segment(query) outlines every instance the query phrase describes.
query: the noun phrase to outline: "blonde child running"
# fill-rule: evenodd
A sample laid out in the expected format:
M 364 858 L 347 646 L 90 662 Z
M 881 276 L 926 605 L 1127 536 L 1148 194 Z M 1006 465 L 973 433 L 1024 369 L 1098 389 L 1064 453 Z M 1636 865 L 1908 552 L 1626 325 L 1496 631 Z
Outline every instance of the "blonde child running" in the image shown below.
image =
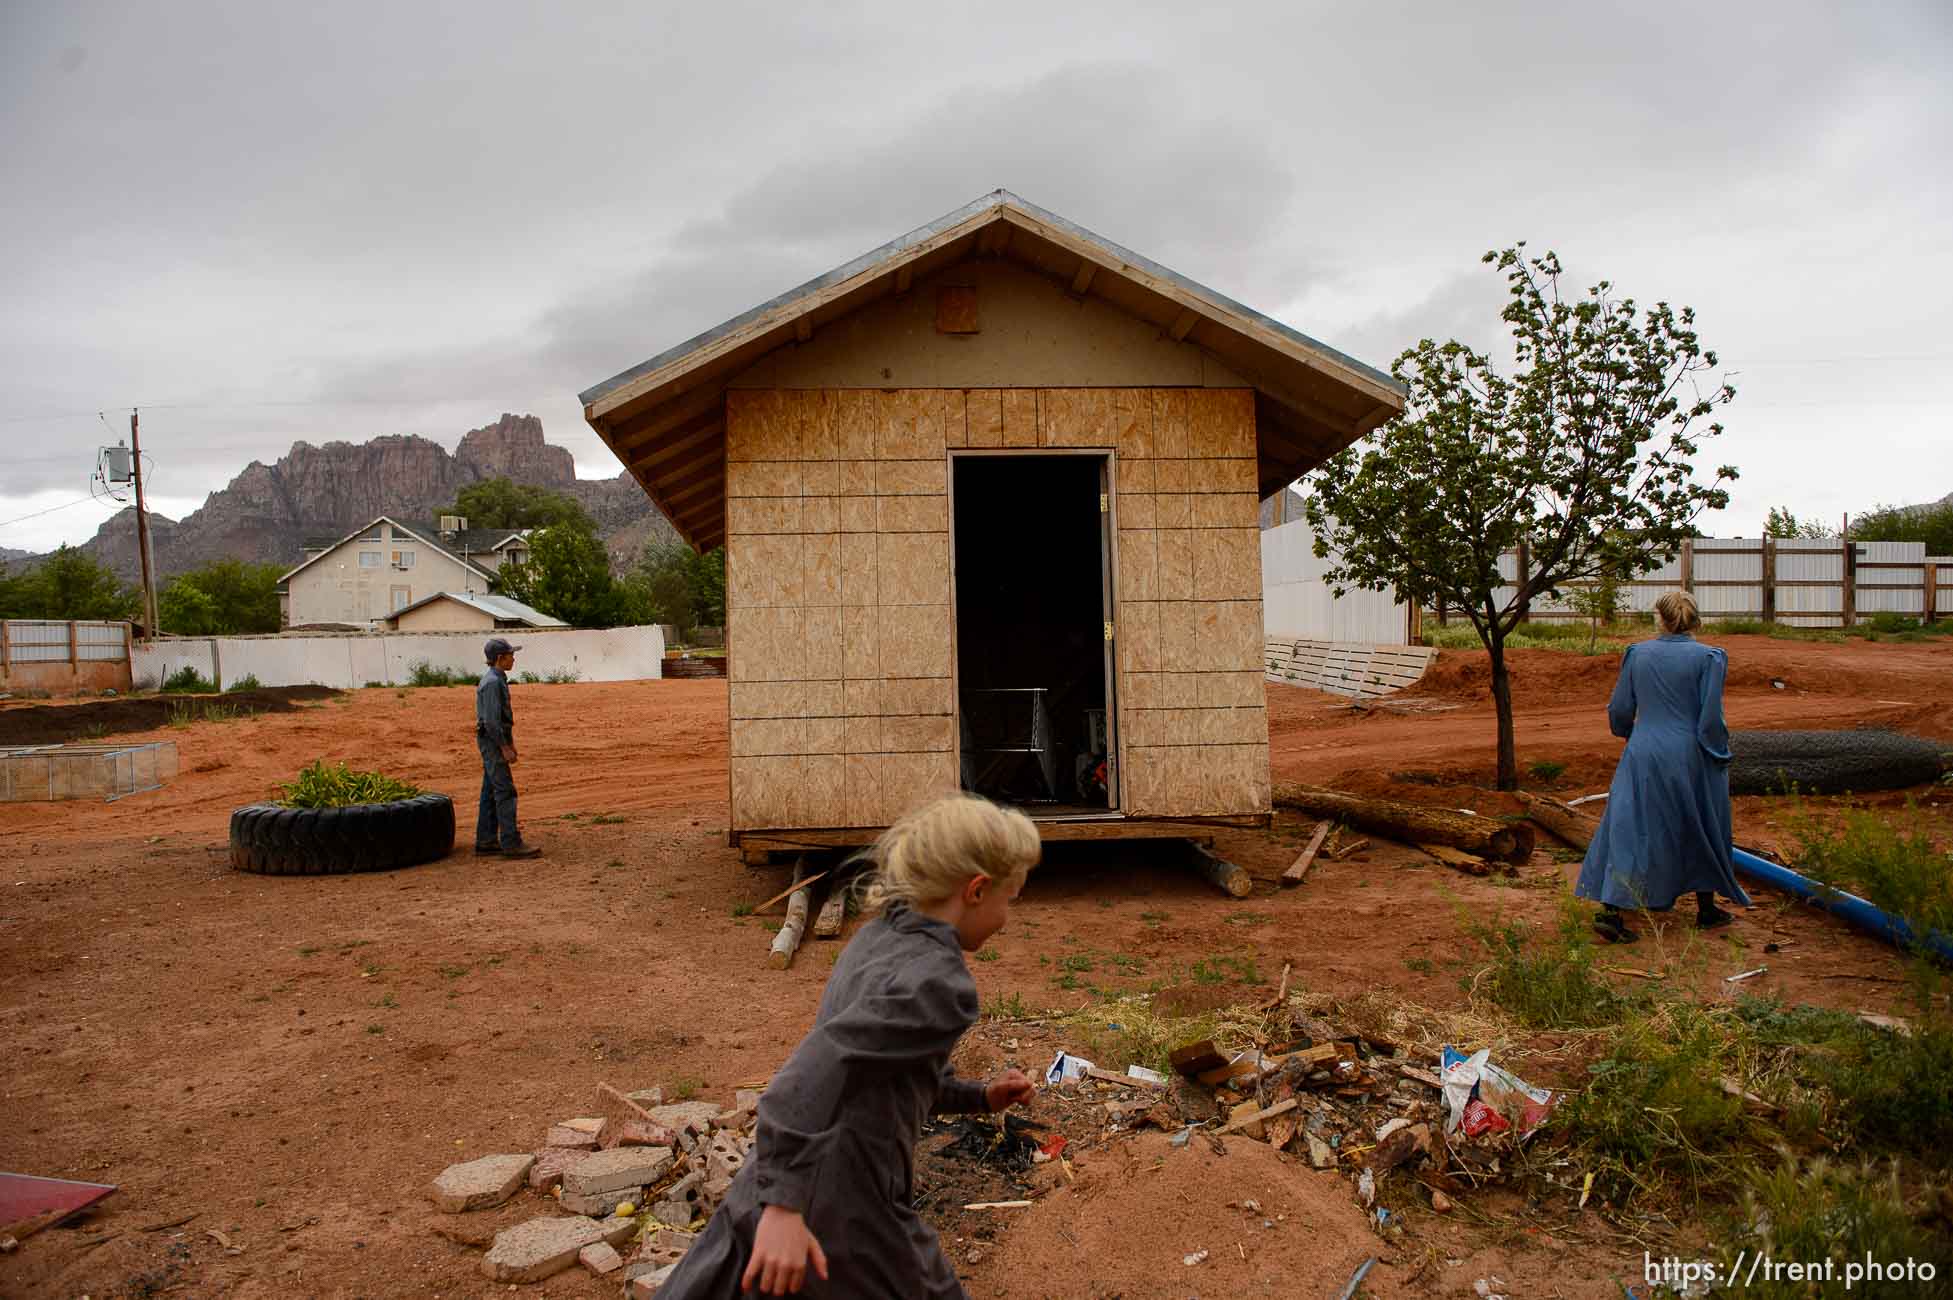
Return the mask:
M 708 1227 L 660 1292 L 661 1300 L 723 1300 L 749 1293 L 928 1300 L 966 1296 L 933 1231 L 911 1206 L 914 1146 L 927 1115 L 1001 1110 L 1031 1098 L 1035 1089 L 1024 1073 L 1012 1069 L 982 1083 L 956 1078 L 947 1065 L 952 1049 L 978 1016 L 978 996 L 963 954 L 977 950 L 1005 924 L 1008 909 L 1040 855 L 1039 836 L 1027 817 L 972 796 L 951 796 L 906 815 L 879 838 L 867 904 L 882 911 L 849 942 L 829 979 L 812 1029 L 768 1085 L 759 1103 L 757 1145 Z

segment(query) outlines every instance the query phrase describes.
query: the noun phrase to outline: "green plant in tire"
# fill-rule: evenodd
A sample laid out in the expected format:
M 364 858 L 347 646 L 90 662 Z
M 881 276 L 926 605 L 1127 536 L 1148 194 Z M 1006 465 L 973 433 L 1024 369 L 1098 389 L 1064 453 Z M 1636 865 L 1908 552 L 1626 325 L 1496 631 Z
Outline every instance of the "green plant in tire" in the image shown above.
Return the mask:
M 328 764 L 323 760 L 316 760 L 299 771 L 294 780 L 276 787 L 275 803 L 288 808 L 331 808 L 394 802 L 414 798 L 423 792 L 417 787 L 377 772 L 352 770 L 344 763 Z

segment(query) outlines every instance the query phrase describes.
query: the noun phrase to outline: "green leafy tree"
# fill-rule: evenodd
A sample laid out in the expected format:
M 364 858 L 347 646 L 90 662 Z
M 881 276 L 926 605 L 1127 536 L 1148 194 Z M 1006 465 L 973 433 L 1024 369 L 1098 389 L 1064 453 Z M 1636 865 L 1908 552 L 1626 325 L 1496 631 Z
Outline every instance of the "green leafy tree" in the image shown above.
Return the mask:
M 650 622 L 642 594 L 632 585 L 619 582 L 611 575 L 606 549 L 591 527 L 575 522 L 565 522 L 539 529 L 530 536 L 529 554 L 522 560 L 503 564 L 494 583 L 501 592 L 574 626 L 602 628 Z
M 276 586 L 282 570 L 277 565 L 247 563 L 234 559 L 224 559 L 175 577 L 158 597 L 159 618 L 163 631 L 184 635 L 229 635 L 278 632 L 279 610 Z
M 1500 317 L 1511 327 L 1518 369 L 1509 377 L 1464 343 L 1424 340 L 1398 357 L 1392 371 L 1409 390 L 1406 413 L 1321 466 L 1305 508 L 1334 589 L 1396 590 L 1427 607 L 1442 603 L 1465 614 L 1488 651 L 1497 721 L 1497 786 L 1516 789 L 1517 772 L 1506 642 L 1535 599 L 1570 581 L 1641 571 L 1678 547 L 1702 511 L 1726 506 L 1734 468 L 1722 465 L 1710 486 L 1696 482 L 1693 462 L 1703 438 L 1721 433 L 1721 425 L 1697 423 L 1735 397 L 1728 384 L 1701 385 L 1718 360 L 1697 339 L 1691 310 L 1658 303 L 1644 313 L 1604 280 L 1577 299 L 1563 297 L 1558 256 L 1527 257 L 1523 245 L 1484 255 L 1508 280 L 1509 299 Z M 1524 542 L 1529 552 L 1528 575 L 1502 600 L 1499 556 Z
M 1924 543 L 1928 555 L 1953 555 L 1953 500 L 1928 505 L 1909 507 L 1880 506 L 1851 522 L 1850 534 L 1854 541 L 1907 541 Z
M 138 594 L 91 555 L 64 545 L 33 567 L 15 576 L 0 576 L 0 618 L 80 620 L 122 620 L 137 616 Z
M 651 621 L 674 624 L 683 640 L 698 626 L 722 626 L 725 618 L 725 576 L 723 547 L 702 554 L 681 542 L 647 543 L 628 581 L 642 593 Z
M 464 516 L 473 528 L 542 528 L 573 522 L 593 531 L 596 525 L 579 501 L 567 495 L 538 486 L 518 484 L 505 476 L 478 481 L 461 489 L 453 505 L 438 513 Z
M 1764 536 L 1777 539 L 1813 539 L 1836 538 L 1836 531 L 1815 520 L 1800 520 L 1785 507 L 1771 507 L 1764 528 Z

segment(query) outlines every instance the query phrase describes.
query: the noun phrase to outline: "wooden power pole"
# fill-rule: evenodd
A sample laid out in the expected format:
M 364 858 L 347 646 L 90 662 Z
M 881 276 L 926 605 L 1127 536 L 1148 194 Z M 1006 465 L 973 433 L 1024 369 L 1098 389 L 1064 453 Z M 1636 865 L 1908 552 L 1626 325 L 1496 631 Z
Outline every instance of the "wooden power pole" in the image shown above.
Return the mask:
M 143 485 L 142 458 L 140 447 L 138 412 L 132 408 L 130 421 L 133 482 L 137 517 L 136 527 L 143 595 L 144 627 L 146 636 L 152 639 L 158 635 L 158 610 L 155 590 Z

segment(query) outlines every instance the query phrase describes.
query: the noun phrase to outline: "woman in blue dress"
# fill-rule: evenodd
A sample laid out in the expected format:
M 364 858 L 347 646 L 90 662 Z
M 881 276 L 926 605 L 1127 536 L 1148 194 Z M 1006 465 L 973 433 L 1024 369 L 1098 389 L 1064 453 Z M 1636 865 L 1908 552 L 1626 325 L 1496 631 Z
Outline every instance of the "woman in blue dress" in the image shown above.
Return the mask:
M 1695 893 L 1700 929 L 1729 925 L 1732 915 L 1715 904 L 1716 893 L 1746 906 L 1751 902 L 1734 877 L 1728 770 L 1730 755 L 1722 701 L 1726 669 L 1726 653 L 1693 639 L 1701 621 L 1695 602 L 1687 593 L 1671 592 L 1659 598 L 1655 609 L 1663 634 L 1628 647 L 1608 709 L 1611 731 L 1628 742 L 1611 785 L 1604 818 L 1586 854 L 1575 894 L 1603 905 L 1594 926 L 1610 942 L 1631 943 L 1638 937 L 1626 924 L 1621 909 L 1667 910 L 1683 893 Z

